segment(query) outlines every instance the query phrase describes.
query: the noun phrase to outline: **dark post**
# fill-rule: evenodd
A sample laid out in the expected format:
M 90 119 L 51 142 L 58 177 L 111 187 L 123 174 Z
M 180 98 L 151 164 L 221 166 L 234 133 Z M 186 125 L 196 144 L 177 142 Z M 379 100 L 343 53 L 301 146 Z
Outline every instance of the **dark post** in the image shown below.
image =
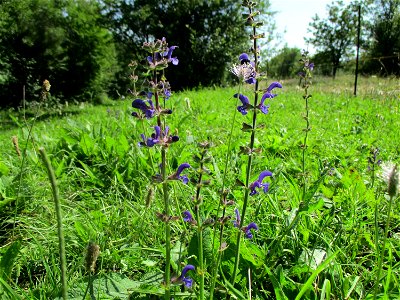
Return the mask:
M 354 96 L 358 95 L 357 94 L 357 83 L 358 75 L 359 57 L 360 40 L 361 22 L 361 5 L 358 5 L 358 19 L 357 38 L 357 44 L 356 63 L 355 77 L 354 88 Z

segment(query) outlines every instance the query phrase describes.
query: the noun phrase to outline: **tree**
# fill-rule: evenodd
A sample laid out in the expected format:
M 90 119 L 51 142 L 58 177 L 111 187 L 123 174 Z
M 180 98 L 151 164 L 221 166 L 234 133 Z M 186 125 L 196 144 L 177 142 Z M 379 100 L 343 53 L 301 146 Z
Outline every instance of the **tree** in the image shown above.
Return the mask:
M 249 50 L 249 36 L 244 25 L 245 21 L 242 16 L 243 8 L 240 0 L 125 0 L 103 0 L 103 15 L 111 22 L 109 26 L 113 30 L 116 40 L 121 42 L 120 60 L 126 64 L 143 50 L 139 48 L 143 42 L 158 38 L 166 37 L 170 45 L 175 45 L 179 47 L 174 52 L 179 58 L 180 62 L 167 77 L 174 89 L 191 88 L 200 85 L 206 86 L 222 83 L 227 74 L 228 65 L 232 60 L 236 60 L 239 54 Z M 268 10 L 270 2 L 264 1 L 264 8 Z M 129 73 L 125 71 L 124 77 Z M 270 17 L 266 22 L 271 22 Z
M 374 10 L 371 40 L 372 40 L 371 46 L 368 52 L 365 56 L 366 62 L 363 71 L 370 73 L 379 73 L 385 75 L 393 74 L 399 76 L 400 74 L 400 0 L 376 0 L 374 4 Z
M 354 2 L 346 7 L 343 2 L 339 0 L 327 6 L 328 12 L 328 17 L 325 19 L 320 19 L 318 15 L 313 17 L 313 21 L 308 25 L 312 27 L 307 30 L 313 34 L 312 38 L 307 39 L 307 41 L 316 47 L 317 51 L 322 52 L 329 57 L 329 62 L 332 67 L 332 76 L 335 78 L 337 70 L 340 66 L 343 59 L 348 55 L 351 48 L 355 43 L 357 23 L 357 16 Z
M 73 100 L 71 99 L 87 100 L 87 96 L 107 91 L 109 83 L 109 76 L 113 77 L 115 70 L 115 52 L 111 33 L 102 26 L 97 1 L 75 0 L 63 1 L 41 0 L 28 0 L 24 1 L 0 1 L 0 65 L 2 69 L 0 73 L 0 106 L 18 106 L 22 99 L 22 90 L 25 86 L 27 100 L 38 100 L 38 89 L 44 79 L 49 79 L 52 86 L 52 94 L 54 98 Z
M 297 73 L 301 71 L 301 67 L 299 61 L 301 58 L 301 52 L 299 48 L 290 48 L 286 46 L 280 50 L 278 54 L 272 58 L 269 62 L 268 75 L 274 78 L 293 78 Z

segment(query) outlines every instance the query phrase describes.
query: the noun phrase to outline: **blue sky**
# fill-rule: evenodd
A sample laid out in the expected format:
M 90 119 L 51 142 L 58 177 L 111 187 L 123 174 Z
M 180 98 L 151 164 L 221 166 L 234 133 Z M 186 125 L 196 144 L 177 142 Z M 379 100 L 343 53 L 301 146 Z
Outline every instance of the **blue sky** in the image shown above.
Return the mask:
M 283 35 L 283 42 L 280 47 L 285 46 L 285 42 L 289 47 L 297 47 L 301 49 L 307 49 L 313 54 L 314 50 L 311 46 L 307 46 L 304 41 L 304 37 L 308 35 L 307 32 L 308 24 L 312 21 L 312 17 L 317 14 L 321 17 L 326 17 L 326 5 L 332 3 L 332 0 L 271 0 L 271 10 L 276 11 L 275 17 L 277 28 L 277 32 Z M 342 1 L 346 4 L 350 3 L 350 0 Z

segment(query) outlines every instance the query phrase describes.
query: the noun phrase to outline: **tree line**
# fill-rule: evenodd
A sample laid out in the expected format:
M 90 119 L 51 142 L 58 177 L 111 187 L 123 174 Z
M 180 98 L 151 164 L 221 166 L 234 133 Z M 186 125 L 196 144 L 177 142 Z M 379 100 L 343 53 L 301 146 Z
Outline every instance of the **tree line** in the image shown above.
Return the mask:
M 387 76 L 391 75 L 400 76 L 400 0 L 365 0 L 363 1 L 353 1 L 346 5 L 341 1 L 334 1 L 327 6 L 327 17 L 325 18 L 315 15 L 307 30 L 313 35 L 305 41 L 314 46 L 316 50 L 313 60 L 317 66 L 316 72 L 320 74 L 334 77 L 339 69 L 354 72 L 356 44 L 359 44 L 360 52 L 360 74 Z M 285 47 L 269 61 L 269 75 L 283 78 L 293 77 L 299 70 L 298 62 L 301 57 L 301 49 Z M 360 26 L 360 37 L 358 38 L 358 28 Z
M 170 44 L 178 46 L 175 52 L 180 62 L 167 77 L 175 90 L 200 86 L 220 85 L 229 82 L 228 67 L 239 53 L 248 50 L 249 35 L 242 33 L 246 31 L 242 13 L 241 0 L 24 0 L 5 0 L 0 2 L 0 107 L 21 105 L 22 98 L 31 101 L 38 98 L 43 80 L 48 79 L 52 86 L 52 98 L 61 101 L 99 101 L 106 95 L 115 98 L 126 93 L 130 86 L 128 64 L 142 56 L 141 43 L 166 36 Z M 369 0 L 362 3 L 364 19 L 363 29 L 362 56 L 380 57 L 363 66 L 363 72 L 383 75 L 392 74 L 399 75 L 400 20 L 399 13 L 400 0 Z M 349 54 L 354 45 L 356 22 L 355 2 L 347 6 L 339 0 L 329 5 L 329 19 L 320 19 L 317 15 L 309 26 L 314 37 L 308 41 L 317 48 L 316 62 L 330 66 L 328 71 L 322 68 L 323 72 L 332 74 Z M 298 58 L 299 50 L 283 49 L 267 66 L 270 75 L 291 75 L 296 69 L 285 70 L 285 65 Z M 274 23 L 269 1 L 262 1 L 263 10 L 267 12 L 264 29 L 270 42 L 274 37 Z

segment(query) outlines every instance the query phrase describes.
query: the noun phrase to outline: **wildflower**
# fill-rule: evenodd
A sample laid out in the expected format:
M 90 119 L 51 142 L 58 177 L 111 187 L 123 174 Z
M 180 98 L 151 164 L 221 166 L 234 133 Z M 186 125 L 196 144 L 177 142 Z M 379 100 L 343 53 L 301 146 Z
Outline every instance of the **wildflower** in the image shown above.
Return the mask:
M 272 94 L 271 91 L 275 88 L 282 88 L 282 85 L 278 82 L 275 82 L 271 83 L 262 97 L 260 103 L 257 107 L 261 110 L 262 113 L 267 114 L 268 112 L 269 105 L 265 105 L 264 103 L 266 99 L 271 99 L 277 96 L 277 94 Z
M 191 223 L 189 222 L 192 222 L 194 220 L 192 215 L 189 211 L 185 211 L 183 212 L 184 218 L 183 216 L 183 221 Z
M 179 61 L 176 57 L 171 58 L 173 50 L 174 50 L 178 47 L 176 46 L 171 46 L 171 48 L 170 46 L 166 52 L 164 52 L 164 56 L 167 58 L 168 62 L 172 62 L 173 65 L 178 65 Z
M 388 186 L 387 191 L 390 197 L 395 197 L 399 191 L 400 189 L 400 174 L 398 168 L 395 164 L 391 162 L 386 162 L 388 163 L 382 163 L 382 171 L 379 175 L 380 177 L 387 185 Z
M 138 143 L 139 146 L 143 146 L 152 147 L 157 144 L 159 144 L 166 147 L 170 144 L 179 140 L 179 136 L 168 136 L 169 128 L 168 126 L 165 127 L 165 131 L 163 133 L 159 126 L 154 126 L 155 133 L 152 134 L 150 138 L 146 138 L 144 134 L 140 134 L 143 141 Z
M 252 235 L 251 229 L 258 230 L 258 226 L 253 222 L 250 223 L 250 224 L 246 226 L 241 228 L 241 230 L 245 233 L 245 237 L 249 239 L 253 238 L 253 233 Z M 234 228 L 235 227 L 239 228 L 241 220 L 239 211 L 236 207 L 235 209 L 235 213 L 236 217 L 236 220 L 233 221 Z
M 253 84 L 256 82 L 255 77 L 255 70 L 253 66 L 249 63 L 244 63 L 246 64 L 241 64 L 235 65 L 230 69 L 231 73 L 232 73 L 239 78 L 239 80 L 243 81 L 249 84 Z
M 251 62 L 248 55 L 246 53 L 242 53 L 239 57 L 240 64 L 236 65 L 233 65 L 233 66 L 230 70 L 233 74 L 239 78 L 239 80 L 243 81 L 249 84 L 255 84 L 256 82 L 256 72 L 254 62 Z
M 173 283 L 178 282 L 183 283 L 187 288 L 191 288 L 193 284 L 193 279 L 189 278 L 191 277 L 186 276 L 187 272 L 191 270 L 194 271 L 195 269 L 196 268 L 192 265 L 186 265 L 183 269 L 181 275 L 177 278 L 173 278 L 172 281 Z
M 243 64 L 250 63 L 250 61 L 249 57 L 247 53 L 242 53 L 239 57 L 240 64 Z
M 148 119 L 153 117 L 155 113 L 155 109 L 153 103 L 150 99 L 145 100 L 139 99 L 135 99 L 132 103 L 132 107 L 141 110 L 145 117 Z M 139 114 L 133 111 L 132 116 L 140 118 Z M 147 104 L 148 102 L 148 106 Z
M 170 176 L 169 177 L 170 180 L 179 180 L 183 182 L 185 184 L 187 184 L 189 180 L 187 176 L 185 175 L 182 176 L 180 175 L 184 169 L 189 168 L 190 168 L 190 165 L 187 163 L 182 163 L 178 168 L 176 173 Z
M 150 67 L 154 68 L 161 64 L 162 68 L 167 66 L 168 62 L 170 62 L 174 65 L 178 65 L 179 61 L 176 57 L 172 57 L 172 54 L 173 50 L 177 48 L 177 46 L 172 46 L 168 48 L 167 49 L 167 50 L 161 53 L 160 52 L 156 52 L 153 56 L 148 56 L 147 59 L 150 65 Z
M 250 185 L 250 195 L 254 195 L 259 193 L 258 192 L 256 189 L 257 188 L 263 188 L 264 193 L 267 193 L 269 189 L 269 183 L 262 183 L 263 179 L 267 176 L 272 176 L 272 174 L 271 172 L 266 170 L 266 171 L 261 172 L 258 179 Z
M 253 222 L 252 222 L 247 226 L 242 228 L 243 232 L 244 230 L 245 236 L 246 238 L 251 239 L 253 238 L 253 235 L 251 231 L 250 231 L 251 229 L 258 230 L 258 226 Z
M 244 94 L 235 94 L 234 97 L 239 99 L 242 103 L 242 105 L 237 107 L 237 109 L 242 115 L 246 115 L 247 114 L 247 110 L 251 107 L 248 97 L 243 95 Z

